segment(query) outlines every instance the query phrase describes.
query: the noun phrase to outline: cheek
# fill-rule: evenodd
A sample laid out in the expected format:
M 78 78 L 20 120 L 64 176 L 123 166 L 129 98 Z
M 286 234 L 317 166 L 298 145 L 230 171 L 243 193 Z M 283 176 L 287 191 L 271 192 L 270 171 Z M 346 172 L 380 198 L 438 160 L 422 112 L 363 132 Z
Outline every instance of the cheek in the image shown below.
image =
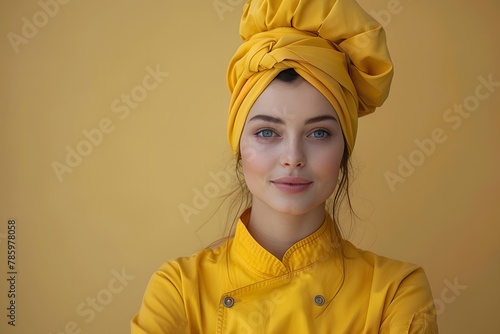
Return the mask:
M 251 164 L 257 159 L 257 156 L 258 152 L 257 148 L 244 138 L 243 137 L 240 143 L 240 153 L 243 167 L 246 168 L 245 166 Z
M 343 146 L 340 145 L 335 147 L 316 155 L 315 161 L 310 165 L 315 166 L 316 173 L 322 178 L 326 180 L 331 179 L 332 182 L 336 183 L 340 171 L 340 167 L 344 150 Z
M 253 182 L 251 181 L 251 177 L 254 172 L 252 171 L 256 168 L 255 163 L 257 159 L 257 151 L 255 147 L 249 143 L 246 137 L 244 132 L 242 135 L 240 142 L 240 148 L 241 162 L 244 179 L 246 184 L 249 189 L 252 189 Z
M 271 171 L 273 166 L 272 159 L 269 158 L 269 155 L 262 152 L 254 147 L 247 146 L 241 150 L 242 165 L 244 174 L 246 180 L 249 181 L 253 179 L 260 179 L 264 178 Z

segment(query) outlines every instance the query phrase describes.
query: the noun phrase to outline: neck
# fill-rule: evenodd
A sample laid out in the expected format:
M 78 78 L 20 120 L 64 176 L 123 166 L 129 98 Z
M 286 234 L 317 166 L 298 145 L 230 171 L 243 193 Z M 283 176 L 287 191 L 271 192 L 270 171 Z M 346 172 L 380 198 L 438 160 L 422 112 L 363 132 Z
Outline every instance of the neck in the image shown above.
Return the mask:
M 252 208 L 248 225 L 248 230 L 253 237 L 260 245 L 277 258 L 281 260 L 286 252 L 292 245 L 313 233 L 322 225 L 325 217 L 324 205 L 319 206 L 313 210 L 300 214 L 292 214 L 277 212 L 255 198 L 252 202 Z

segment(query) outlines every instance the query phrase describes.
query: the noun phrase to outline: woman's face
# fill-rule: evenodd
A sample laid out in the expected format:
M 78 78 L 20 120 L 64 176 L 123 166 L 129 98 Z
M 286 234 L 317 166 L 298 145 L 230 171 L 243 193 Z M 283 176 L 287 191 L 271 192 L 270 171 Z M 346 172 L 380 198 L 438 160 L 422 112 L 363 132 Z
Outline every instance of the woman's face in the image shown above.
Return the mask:
M 291 83 L 275 80 L 267 87 L 254 104 L 247 118 L 240 141 L 240 150 L 245 181 L 253 197 L 253 206 L 264 205 L 280 213 L 297 215 L 316 210 L 324 210 L 324 203 L 336 188 L 340 166 L 344 150 L 344 140 L 340 124 L 334 108 L 320 92 L 301 77 Z

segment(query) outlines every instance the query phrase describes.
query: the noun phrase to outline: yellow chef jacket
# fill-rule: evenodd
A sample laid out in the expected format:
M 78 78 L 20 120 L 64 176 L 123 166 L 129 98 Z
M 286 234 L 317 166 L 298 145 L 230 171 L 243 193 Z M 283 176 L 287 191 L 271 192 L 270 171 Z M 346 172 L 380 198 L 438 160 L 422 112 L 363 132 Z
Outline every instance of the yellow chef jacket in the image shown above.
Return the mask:
M 255 241 L 247 229 L 248 213 L 238 221 L 234 238 L 215 249 L 205 249 L 194 255 L 167 262 L 153 275 L 147 287 L 140 310 L 131 322 L 132 334 L 235 333 L 296 333 L 300 334 L 345 333 L 354 334 L 367 333 L 437 333 L 436 313 L 427 279 L 423 270 L 415 265 L 393 260 L 360 250 L 347 241 L 344 245 L 344 256 L 339 252 L 339 248 L 332 236 L 332 221 L 328 213 L 322 226 L 312 234 L 290 247 L 280 261 Z

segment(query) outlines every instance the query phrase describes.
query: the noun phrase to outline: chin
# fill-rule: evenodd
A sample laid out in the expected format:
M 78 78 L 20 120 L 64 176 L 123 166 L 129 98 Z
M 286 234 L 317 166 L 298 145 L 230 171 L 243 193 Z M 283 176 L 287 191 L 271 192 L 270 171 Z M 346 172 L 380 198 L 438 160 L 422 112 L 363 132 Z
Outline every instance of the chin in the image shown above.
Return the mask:
M 301 203 L 297 203 L 297 201 L 287 201 L 287 203 L 272 203 L 268 205 L 270 208 L 278 213 L 287 215 L 298 216 L 306 214 L 313 211 L 318 210 L 319 207 L 323 211 L 325 207 L 325 202 L 314 204 L 305 204 L 302 200 Z

